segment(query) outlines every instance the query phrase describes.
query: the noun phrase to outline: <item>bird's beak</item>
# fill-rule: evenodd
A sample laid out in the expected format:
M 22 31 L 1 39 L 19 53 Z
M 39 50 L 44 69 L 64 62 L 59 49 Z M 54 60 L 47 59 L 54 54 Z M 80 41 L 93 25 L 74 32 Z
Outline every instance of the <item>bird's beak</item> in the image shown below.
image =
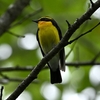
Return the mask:
M 38 20 L 32 20 L 33 22 L 38 23 Z

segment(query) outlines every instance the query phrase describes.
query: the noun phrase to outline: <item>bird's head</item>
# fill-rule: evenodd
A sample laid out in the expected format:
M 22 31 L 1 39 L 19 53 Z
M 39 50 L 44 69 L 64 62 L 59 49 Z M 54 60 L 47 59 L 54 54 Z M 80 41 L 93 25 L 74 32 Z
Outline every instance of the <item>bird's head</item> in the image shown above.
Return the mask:
M 37 20 L 33 20 L 34 23 L 35 21 L 38 25 L 38 28 L 44 28 L 53 24 L 54 26 L 54 23 L 57 23 L 54 21 L 55 20 L 49 17 L 41 17 L 41 18 Z

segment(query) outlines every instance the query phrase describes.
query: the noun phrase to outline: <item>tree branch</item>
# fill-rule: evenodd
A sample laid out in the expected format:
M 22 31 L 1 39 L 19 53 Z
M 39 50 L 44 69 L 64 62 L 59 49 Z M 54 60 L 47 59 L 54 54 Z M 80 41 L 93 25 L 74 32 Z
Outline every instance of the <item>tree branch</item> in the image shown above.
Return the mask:
M 25 36 L 23 35 L 19 35 L 7 30 L 8 33 L 19 38 L 25 38 Z
M 98 1 L 94 3 L 94 6 L 93 6 L 83 15 L 69 28 L 65 35 L 62 39 L 60 43 L 47 54 L 40 62 L 32 71 L 28 76 L 16 89 L 6 100 L 15 100 L 24 90 L 37 76 L 43 67 L 44 65 L 45 67 L 45 65 L 55 54 L 59 52 L 59 50 L 60 50 L 69 43 L 68 42 L 68 41 L 72 35 L 85 21 L 89 19 L 92 14 L 100 7 L 100 0 L 96 0 Z
M 0 67 L 0 74 L 1 72 L 5 72 L 18 71 L 32 71 L 34 67 L 35 66 L 28 67 L 22 66 L 24 67 L 20 66 L 15 66 L 13 67 Z
M 90 61 L 93 63 L 97 60 L 100 55 L 100 50 L 99 53 Z
M 96 27 L 100 25 L 100 21 L 99 23 L 94 26 L 94 27 L 87 31 L 88 32 L 83 33 L 74 39 L 68 42 L 68 44 L 70 44 L 77 40 L 88 33 L 89 33 L 95 29 Z
M 17 77 L 13 78 L 12 78 L 8 76 L 1 73 L 0 74 L 1 78 L 2 77 L 0 80 L 1 85 L 2 84 L 6 84 L 10 82 L 21 82 L 25 79 L 21 78 L 15 78 Z M 37 83 L 38 82 L 34 80 L 33 83 Z
M 87 66 L 96 65 L 100 65 L 100 62 L 94 62 L 89 61 L 85 62 L 75 62 L 67 63 L 64 65 L 71 66 L 85 66 L 83 67 Z
M 22 67 L 17 67 L 19 68 L 15 67 L 3 67 L 5 68 L 0 67 L 0 72 L 3 72 L 1 73 L 6 72 L 11 72 L 18 71 L 16 72 L 21 71 L 21 72 L 32 71 L 34 67 L 35 66 L 29 67 L 24 67 L 26 66 Z M 75 66 L 85 66 L 83 67 L 87 66 L 96 65 L 100 65 L 100 62 L 88 61 L 86 62 L 69 62 L 65 63 L 65 65 L 70 67 Z M 48 68 L 46 65 L 45 68 L 43 70 Z
M 1 85 L 0 94 L 0 100 L 2 100 L 3 92 L 4 87 L 2 86 Z
M 90 0 L 91 5 L 94 6 L 94 4 L 92 0 Z
M 16 2 L 15 3 L 10 5 L 6 12 L 0 17 L 0 37 L 3 33 L 4 35 L 4 31 L 5 33 L 7 29 L 8 29 L 12 22 L 16 20 L 16 19 L 21 13 L 25 7 L 29 4 L 30 0 L 16 0 Z

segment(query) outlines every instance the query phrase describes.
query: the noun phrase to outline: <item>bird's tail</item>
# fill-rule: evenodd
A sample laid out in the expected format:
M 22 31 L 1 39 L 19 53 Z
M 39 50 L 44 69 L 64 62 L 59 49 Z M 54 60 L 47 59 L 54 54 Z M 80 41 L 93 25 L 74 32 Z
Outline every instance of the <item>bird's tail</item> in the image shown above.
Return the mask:
M 59 67 L 58 67 L 56 71 L 54 71 L 50 68 L 51 81 L 52 84 L 57 83 L 61 83 L 62 81 L 61 75 Z

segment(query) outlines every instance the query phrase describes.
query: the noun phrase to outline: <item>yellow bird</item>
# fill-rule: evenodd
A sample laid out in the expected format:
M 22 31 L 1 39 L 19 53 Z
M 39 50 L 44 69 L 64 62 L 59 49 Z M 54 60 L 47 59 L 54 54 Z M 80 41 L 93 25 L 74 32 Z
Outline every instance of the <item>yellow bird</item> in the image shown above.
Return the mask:
M 61 31 L 55 20 L 49 17 L 43 17 L 39 19 L 34 21 L 35 22 L 38 24 L 37 37 L 38 43 L 40 48 L 43 55 L 44 56 L 59 43 L 62 37 Z M 64 48 L 60 50 L 51 60 L 47 63 L 50 69 L 51 81 L 52 84 L 57 83 L 61 83 L 62 81 L 61 72 L 60 74 L 60 69 L 63 71 L 65 71 L 65 55 Z

